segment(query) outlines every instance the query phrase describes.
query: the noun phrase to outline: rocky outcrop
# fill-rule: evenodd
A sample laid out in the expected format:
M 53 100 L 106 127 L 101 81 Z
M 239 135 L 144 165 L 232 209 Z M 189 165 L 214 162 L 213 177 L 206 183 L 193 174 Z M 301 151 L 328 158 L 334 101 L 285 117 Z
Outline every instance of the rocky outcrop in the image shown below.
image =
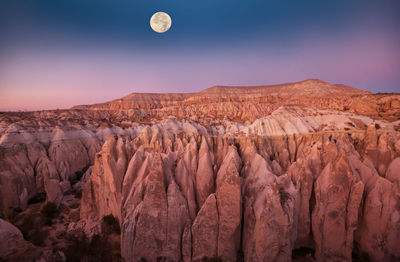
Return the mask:
M 94 156 L 100 149 L 104 136 L 100 133 L 96 134 L 90 129 L 97 130 L 91 126 L 89 130 L 87 130 L 80 126 L 76 126 L 72 127 L 67 123 L 60 127 L 40 120 L 37 127 L 33 128 L 28 126 L 28 122 L 23 125 L 19 125 L 13 124 L 9 126 L 1 133 L 0 144 L 0 154 L 5 157 L 0 157 L 0 176 L 2 183 L 0 183 L 0 196 L 3 198 L 2 205 L 6 200 L 8 208 L 20 209 L 24 210 L 27 206 L 29 200 L 38 194 L 42 193 L 46 193 L 48 201 L 54 202 L 58 205 L 61 201 L 64 191 L 68 191 L 70 187 L 68 183 L 76 181 L 87 168 L 94 163 Z M 123 136 L 129 136 L 134 130 L 130 130 L 123 134 Z
M 399 113 L 400 96 L 396 94 L 373 94 L 344 85 L 331 84 L 317 79 L 310 79 L 303 81 L 277 85 L 242 87 L 214 86 L 201 92 L 178 94 L 149 94 L 133 93 L 120 99 L 100 104 L 76 106 L 72 108 L 81 110 L 112 111 L 126 112 L 138 122 L 147 121 L 152 118 L 163 119 L 172 114 L 180 119 L 207 120 L 211 120 L 217 118 L 244 121 L 248 120 L 253 121 L 269 115 L 281 106 L 297 104 L 317 109 L 325 109 L 351 112 L 360 115 L 372 116 L 393 121 L 398 119 Z
M 218 253 L 218 239 L 219 227 L 218 214 L 217 203 L 215 195 L 211 194 L 206 200 L 193 223 L 192 228 L 192 261 L 200 261 L 204 258 L 216 258 Z
M 391 162 L 388 168 L 386 173 L 385 178 L 391 182 L 396 183 L 398 183 L 400 180 L 400 157 L 398 157 Z
M 303 148 L 298 151 L 298 160 L 289 167 L 288 172 L 298 193 L 297 202 L 296 206 L 298 211 L 297 222 L 297 236 L 295 244 L 295 248 L 302 247 L 314 248 L 314 244 L 311 232 L 311 212 L 314 202 L 311 200 L 315 197 L 314 195 L 313 188 L 314 182 L 321 172 L 320 168 L 321 164 L 319 148 L 321 149 L 321 142 L 317 140 L 314 145 L 310 145 L 310 147 Z
M 118 136 L 108 139 L 97 157 L 92 175 L 83 192 L 81 218 L 93 221 L 93 225 L 107 214 L 112 214 L 120 220 L 122 231 L 122 255 L 128 261 L 165 259 L 170 260 L 198 261 L 206 257 L 234 261 L 242 259 L 246 261 L 290 261 L 294 248 L 307 247 L 316 250 L 315 256 L 318 261 L 351 260 L 353 250 L 368 253 L 374 261 L 398 257 L 397 251 L 391 243 L 398 243 L 398 221 L 396 217 L 399 210 L 396 204 L 398 193 L 394 183 L 378 174 L 364 147 L 353 146 L 367 134 L 356 132 L 354 136 L 338 132 L 297 135 L 289 139 L 278 137 L 211 137 L 206 135 L 182 133 L 155 127 L 151 129 L 144 129 L 131 142 Z M 386 208 L 381 211 L 388 226 L 377 227 L 375 198 Z M 202 205 L 197 199 L 199 188 L 207 188 L 207 196 Z M 395 172 L 397 160 L 392 159 L 387 169 L 388 178 Z M 390 238 L 393 242 L 379 242 L 382 247 L 380 251 L 376 248 L 378 244 L 377 235 L 384 239 Z M 203 174 L 208 184 L 198 180 L 199 174 Z M 118 162 L 122 164 L 116 169 Z M 392 147 L 389 141 L 388 148 Z
M 23 236 L 19 229 L 14 226 L 10 223 L 0 218 L 0 258 L 7 260 L 21 259 L 22 256 L 28 259 L 30 255 L 24 253 L 31 250 L 36 248 L 29 242 L 24 240 Z M 41 252 L 35 252 L 37 254 L 32 254 L 38 256 Z
M 216 193 L 218 216 L 218 227 L 217 250 L 217 256 L 221 258 L 224 261 L 235 261 L 237 258 L 237 253 L 240 252 L 241 234 L 242 206 L 242 194 L 241 189 L 242 181 L 240 174 L 242 163 L 240 156 L 238 154 L 236 147 L 231 146 L 226 156 L 223 161 L 221 166 L 217 174 L 216 183 Z
M 348 261 L 352 259 L 353 241 L 354 232 L 357 228 L 358 224 L 358 215 L 363 193 L 364 185 L 351 173 L 350 168 L 345 158 L 339 154 L 332 162 L 327 165 L 319 176 L 315 183 L 315 200 L 316 204 L 312 214 L 312 225 L 313 235 L 316 246 L 316 259 L 319 261 Z
M 355 173 L 359 175 L 365 183 L 365 194 L 363 206 L 363 212 L 355 236 L 360 249 L 369 254 L 373 261 L 394 261 L 400 258 L 397 246 L 400 240 L 400 230 L 399 226 L 400 222 L 399 215 L 399 207 L 398 203 L 400 203 L 399 182 L 391 182 L 379 176 L 372 163 L 368 159 L 363 162 L 356 159 L 352 159 L 352 163 Z
M 225 261 L 291 261 L 294 253 L 315 249 L 314 258 L 318 261 L 348 261 L 357 256 L 369 256 L 372 261 L 395 261 L 399 259 L 400 231 L 400 194 L 399 169 L 400 149 L 398 95 L 374 95 L 342 85 L 333 85 L 317 80 L 273 86 L 244 88 L 214 87 L 196 94 L 133 94 L 120 100 L 91 106 L 78 107 L 72 110 L 0 114 L 0 201 L 3 218 L 26 207 L 35 194 L 46 194 L 47 201 L 53 202 L 61 208 L 79 191 L 83 190 L 80 208 L 73 211 L 76 219 L 67 226 L 69 230 L 84 231 L 89 238 L 105 232 L 103 217 L 113 215 L 121 226 L 121 256 L 127 261 L 200 261 L 206 259 L 221 259 Z
M 122 185 L 126 168 L 128 164 L 128 158 L 130 155 L 130 147 L 125 143 L 123 138 L 117 136 L 113 136 L 108 139 L 103 146 L 102 151 L 96 154 L 95 163 L 90 179 L 86 184 L 83 193 L 86 197 L 82 203 L 81 212 L 81 217 L 86 220 L 90 220 L 93 218 L 101 217 L 111 214 L 120 220 L 121 220 L 121 211 Z
M 129 197 L 127 201 L 137 202 L 135 206 L 133 202 L 122 221 L 122 254 L 126 260 L 137 261 L 143 257 L 150 260 L 155 260 L 163 255 L 167 242 L 168 218 L 168 213 L 167 196 L 165 189 L 162 165 L 162 161 L 159 155 L 147 160 L 151 162 L 149 169 L 144 182 L 141 196 L 136 194 L 132 196 L 132 201 Z M 170 245 L 174 244 L 171 240 Z
M 364 215 L 362 220 L 360 221 L 359 228 L 356 235 L 361 249 L 369 254 L 373 261 L 397 261 L 400 257 L 400 253 L 398 249 L 398 244 L 400 240 L 400 228 L 399 209 L 400 193 L 399 186 L 391 183 L 390 182 L 379 177 L 377 180 L 375 185 L 372 190 L 368 192 L 364 202 Z
M 211 159 L 210 150 L 204 137 L 201 144 L 198 156 L 199 160 L 198 161 L 198 167 L 195 178 L 197 206 L 201 208 L 206 199 L 211 193 L 215 191 L 215 180 L 214 176 L 212 160 Z
M 243 250 L 245 261 L 290 261 L 291 257 L 291 251 L 294 245 L 296 230 L 296 213 L 297 191 L 287 175 L 277 177 L 272 173 L 267 161 L 256 152 L 251 146 L 244 146 L 243 156 L 245 164 L 243 168 L 244 176 L 244 206 L 243 237 Z
M 0 194 L 3 201 L 2 202 L 3 209 L 11 207 L 19 207 L 23 209 L 27 207 L 28 200 L 36 194 L 36 189 L 34 171 L 27 156 L 27 153 L 24 146 L 20 145 L 21 146 L 16 146 L 12 149 L 6 149 L 2 150 L 2 155 L 0 158 L 1 173 Z

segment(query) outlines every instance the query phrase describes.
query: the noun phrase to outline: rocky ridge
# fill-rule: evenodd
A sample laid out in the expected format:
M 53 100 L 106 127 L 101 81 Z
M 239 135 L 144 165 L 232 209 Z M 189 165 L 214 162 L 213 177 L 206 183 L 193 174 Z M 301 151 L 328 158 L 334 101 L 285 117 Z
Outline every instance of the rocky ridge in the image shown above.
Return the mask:
M 317 79 L 309 79 L 304 81 L 277 85 L 244 87 L 238 87 L 216 86 L 197 93 L 173 94 L 153 94 L 133 93 L 123 98 L 101 104 L 77 106 L 72 108 L 77 110 L 116 111 L 123 112 L 135 116 L 138 121 L 147 121 L 151 119 L 162 119 L 172 114 L 181 119 L 192 119 L 196 121 L 203 119 L 209 120 L 218 119 L 227 119 L 239 122 L 252 121 L 269 115 L 281 106 L 305 106 L 316 109 L 324 109 L 344 111 L 392 121 L 398 119 L 400 106 L 400 94 L 373 94 L 344 85 L 340 84 L 333 85 Z
M 119 136 L 111 137 L 97 155 L 92 175 L 83 192 L 81 218 L 85 221 L 83 227 L 89 235 L 97 231 L 96 226 L 103 216 L 111 213 L 120 220 L 122 231 L 122 256 L 129 261 L 138 261 L 143 258 L 152 261 L 163 258 L 173 261 L 197 261 L 206 258 L 220 257 L 224 261 L 234 261 L 242 259 L 246 261 L 290 261 L 294 249 L 302 247 L 315 248 L 315 257 L 317 261 L 351 260 L 354 249 L 368 253 L 373 261 L 396 260 L 399 256 L 395 243 L 399 243 L 399 192 L 398 170 L 392 171 L 400 156 L 398 149 L 398 133 L 382 133 L 373 149 L 365 141 L 377 131 L 372 124 L 365 132 L 334 132 L 257 137 L 235 136 L 215 137 L 201 134 L 177 135 L 156 127 L 145 129 L 134 139 L 130 141 Z M 384 177 L 397 177 L 391 181 Z
M 77 107 L 71 110 L 0 114 L 0 193 L 3 217 L 30 207 L 30 202 L 39 194 L 45 195 L 47 202 L 53 202 L 62 208 L 70 198 L 69 194 L 83 190 L 80 208 L 80 220 L 66 224 L 67 232 L 84 231 L 88 237 L 104 234 L 103 217 L 113 214 L 121 228 L 121 256 L 127 261 L 149 260 L 188 261 L 219 258 L 225 261 L 289 261 L 304 250 L 315 250 L 315 254 L 306 256 L 309 261 L 347 261 L 367 254 L 372 261 L 396 261 L 400 256 L 397 247 L 400 243 L 400 143 L 399 94 L 375 95 L 341 85 L 333 85 L 317 80 L 309 80 L 297 83 L 274 86 L 247 88 L 214 87 L 196 94 L 142 95 L 134 94 L 122 99 L 99 105 Z

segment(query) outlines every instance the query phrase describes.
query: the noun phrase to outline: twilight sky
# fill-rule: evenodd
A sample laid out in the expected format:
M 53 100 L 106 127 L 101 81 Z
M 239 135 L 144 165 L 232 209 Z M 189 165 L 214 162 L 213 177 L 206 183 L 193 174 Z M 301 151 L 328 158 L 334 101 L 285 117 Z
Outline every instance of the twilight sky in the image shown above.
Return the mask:
M 67 108 L 74 105 L 103 102 L 121 97 L 133 92 L 198 92 L 213 85 L 259 85 L 298 81 L 310 78 L 316 78 L 333 83 L 342 83 L 358 88 L 375 92 L 400 92 L 400 0 L 340 0 L 332 1 L 310 0 L 205 0 L 198 1 L 168 0 L 1 0 L 0 5 L 0 110 L 26 110 Z M 159 34 L 151 30 L 149 23 L 151 15 L 158 11 L 168 12 L 172 19 L 172 27 L 167 33 Z

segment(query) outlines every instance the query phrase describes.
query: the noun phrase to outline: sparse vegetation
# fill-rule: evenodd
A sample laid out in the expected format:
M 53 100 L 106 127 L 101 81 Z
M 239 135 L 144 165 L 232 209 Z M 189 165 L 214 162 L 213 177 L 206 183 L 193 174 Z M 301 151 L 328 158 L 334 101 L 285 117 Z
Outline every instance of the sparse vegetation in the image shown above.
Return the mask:
M 34 216 L 32 214 L 28 214 L 23 218 L 22 223 L 20 226 L 20 229 L 23 234 L 25 238 L 28 238 L 28 233 L 34 229 L 35 221 Z
M 120 234 L 120 227 L 119 222 L 111 213 L 110 215 L 104 216 L 103 219 L 103 223 L 105 231 L 110 233 L 112 232 L 116 232 L 114 233 Z
M 362 252 L 360 257 L 360 261 L 363 262 L 370 262 L 371 260 L 369 254 L 366 252 Z
M 207 257 L 203 257 L 201 261 L 206 262 L 222 262 L 222 258 L 220 257 L 213 257 L 211 258 Z
M 42 222 L 40 216 L 36 216 L 31 213 L 29 213 L 23 217 L 22 223 L 19 227 L 25 239 L 33 243 L 34 245 L 39 246 L 43 246 L 45 241 L 46 240 L 48 235 L 48 231 L 47 230 L 43 230 L 42 226 Z
M 34 245 L 39 246 L 43 246 L 49 234 L 50 233 L 46 230 L 40 230 L 39 228 L 35 228 L 33 232 L 31 233 L 29 241 L 30 240 Z
M 39 193 L 37 194 L 33 197 L 30 199 L 29 198 L 28 204 L 33 204 L 43 202 L 46 200 L 46 193 Z
M 111 246 L 107 238 L 107 236 L 103 235 L 94 235 L 91 240 L 89 244 L 88 253 L 89 257 L 94 258 L 98 258 L 93 261 L 112 261 L 111 248 Z
M 366 252 L 360 252 L 358 249 L 354 249 L 352 255 L 352 260 L 355 262 L 371 262 L 371 259 L 368 253 Z
M 63 251 L 67 258 L 67 260 L 72 262 L 77 261 L 121 261 L 121 257 L 120 253 L 113 254 L 110 242 L 107 235 L 94 235 L 90 241 L 83 233 L 76 235 L 71 235 L 73 234 L 67 236 L 68 245 Z
M 377 129 L 377 130 L 381 128 L 381 126 L 377 123 L 375 123 L 375 129 Z
M 42 208 L 40 212 L 41 213 L 44 220 L 44 224 L 47 225 L 51 225 L 52 223 L 52 219 L 56 218 L 58 216 L 59 212 L 58 208 L 57 207 L 54 203 L 50 202 L 47 202 Z
M 81 260 L 87 252 L 88 250 L 88 240 L 85 235 L 82 234 L 78 236 L 70 235 L 67 237 L 68 243 L 68 245 L 63 251 L 67 258 L 67 261 L 72 261 L 70 262 L 77 261 L 81 261 Z
M 79 191 L 75 193 L 75 198 L 80 199 L 82 198 L 82 191 Z
M 75 176 L 73 180 L 71 181 L 71 185 L 73 185 L 79 181 L 80 181 L 82 177 L 86 172 L 89 169 L 90 165 L 87 166 L 82 169 L 82 170 L 75 172 Z
M 307 256 L 311 256 L 314 257 L 315 251 L 315 250 L 310 248 L 304 247 L 299 247 L 301 248 L 294 249 L 292 252 L 292 259 L 299 259 L 303 258 Z
M 103 217 L 103 221 L 109 225 L 112 225 L 117 222 L 116 218 L 111 214 L 108 215 Z

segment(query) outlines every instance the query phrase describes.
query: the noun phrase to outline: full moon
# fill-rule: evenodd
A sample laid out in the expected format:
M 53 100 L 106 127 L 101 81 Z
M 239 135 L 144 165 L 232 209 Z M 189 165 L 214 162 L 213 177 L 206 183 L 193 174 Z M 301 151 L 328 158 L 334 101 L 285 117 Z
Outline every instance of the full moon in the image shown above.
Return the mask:
M 152 29 L 156 32 L 161 33 L 163 33 L 169 30 L 172 24 L 172 22 L 171 18 L 167 13 L 163 12 L 158 12 L 154 14 L 153 15 L 150 20 L 150 25 Z

